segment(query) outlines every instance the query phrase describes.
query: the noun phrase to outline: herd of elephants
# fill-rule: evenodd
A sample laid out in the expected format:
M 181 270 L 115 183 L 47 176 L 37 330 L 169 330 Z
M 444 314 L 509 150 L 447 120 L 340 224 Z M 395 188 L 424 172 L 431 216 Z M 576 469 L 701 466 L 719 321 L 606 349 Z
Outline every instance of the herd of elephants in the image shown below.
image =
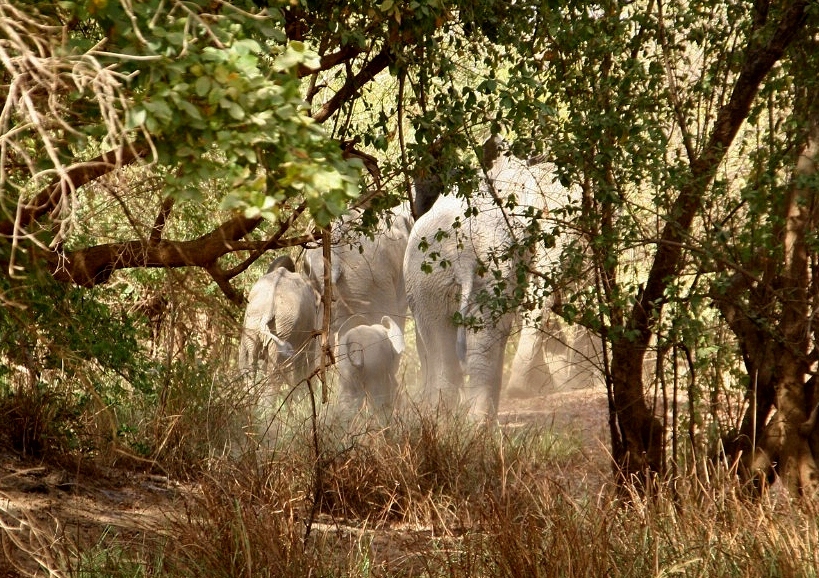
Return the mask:
M 270 386 L 297 385 L 314 372 L 319 360 L 318 330 L 323 326 L 322 297 L 326 277 L 332 281 L 332 314 L 329 327 L 338 376 L 336 408 L 346 416 L 365 410 L 388 419 L 397 404 L 401 390 L 397 373 L 405 346 L 404 329 L 410 313 L 414 319 L 417 351 L 421 369 L 419 393 L 414 402 L 440 409 L 464 408 L 472 418 L 495 419 L 501 395 L 507 342 L 519 316 L 517 310 L 498 311 L 489 301 L 513 301 L 528 281 L 519 273 L 527 268 L 548 267 L 560 249 L 511 250 L 525 233 L 531 208 L 548 211 L 549 202 L 565 202 L 566 192 L 550 176 L 542 177 L 525 161 L 508 153 L 504 142 L 493 136 L 483 146 L 484 175 L 477 191 L 466 200 L 434 183 L 415 183 L 414 214 L 406 203 L 382 218 L 372 235 L 356 230 L 357 211 L 347 215 L 333 228 L 329 276 L 325 276 L 322 247 L 308 249 L 301 255 L 299 269 L 290 256 L 277 257 L 249 293 L 240 342 L 239 369 L 248 379 L 266 381 Z M 544 339 L 547 325 L 554 324 L 545 305 L 540 314 L 520 323 L 521 333 L 507 388 L 518 391 L 540 389 L 555 373 L 546 361 L 548 347 L 562 347 L 564 352 L 576 351 L 580 341 Z M 593 379 L 586 364 L 585 379 Z M 584 358 L 589 356 L 587 337 Z

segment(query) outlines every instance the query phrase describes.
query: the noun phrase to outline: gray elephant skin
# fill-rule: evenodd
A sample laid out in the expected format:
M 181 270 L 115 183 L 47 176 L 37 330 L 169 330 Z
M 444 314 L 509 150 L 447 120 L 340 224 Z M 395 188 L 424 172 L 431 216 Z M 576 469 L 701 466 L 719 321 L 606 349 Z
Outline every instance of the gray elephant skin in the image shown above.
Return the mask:
M 310 375 L 315 365 L 317 357 L 317 341 L 315 334 L 318 327 L 318 297 L 308 280 L 295 270 L 295 266 L 288 256 L 274 261 L 266 273 L 251 288 L 245 313 L 240 343 L 238 364 L 241 372 L 254 381 L 258 370 L 262 370 L 274 389 L 282 384 L 296 385 Z
M 496 315 L 482 303 L 487 295 L 513 300 L 525 288 L 526 280 L 521 277 L 531 258 L 530 252 L 507 251 L 523 233 L 523 224 L 515 215 L 526 206 L 538 207 L 541 202 L 536 181 L 528 173 L 525 163 L 501 153 L 487 172 L 487 178 L 468 202 L 451 194 L 439 197 L 428 212 L 419 218 L 410 234 L 404 261 L 404 275 L 409 305 L 415 321 L 417 344 L 424 382 L 421 402 L 436 408 L 452 409 L 464 402 L 471 417 L 494 419 L 497 413 L 502 383 L 505 348 L 515 316 L 514 309 Z M 513 194 L 519 210 L 510 211 L 498 204 L 495 199 L 508 199 Z
M 366 404 L 370 411 L 385 421 L 389 419 L 397 402 L 399 387 L 397 376 L 401 356 L 405 347 L 403 332 L 396 321 L 388 316 L 383 316 L 379 324 L 358 325 L 344 332 L 339 340 L 337 358 L 339 373 L 339 404 L 342 411 L 348 415 L 356 414 Z
M 403 331 L 408 313 L 408 309 L 402 269 L 403 258 L 412 221 L 409 210 L 405 205 L 395 209 L 393 214 L 381 220 L 372 235 L 357 231 L 354 226 L 361 215 L 360 211 L 355 211 L 344 217 L 332 232 L 331 263 L 332 305 L 331 333 L 334 340 L 339 339 L 342 333 L 358 325 L 380 324 L 382 317 L 390 316 Z M 324 291 L 324 263 L 321 247 L 308 250 L 305 255 L 305 271 L 314 287 L 322 295 Z

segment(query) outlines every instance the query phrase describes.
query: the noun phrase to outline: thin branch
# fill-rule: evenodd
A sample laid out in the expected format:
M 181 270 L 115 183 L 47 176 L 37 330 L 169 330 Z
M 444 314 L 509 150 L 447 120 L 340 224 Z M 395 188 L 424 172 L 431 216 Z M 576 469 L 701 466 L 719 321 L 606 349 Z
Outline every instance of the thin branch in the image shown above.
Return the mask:
M 662 0 L 657 0 L 658 37 L 662 51 L 663 60 L 668 86 L 668 95 L 674 112 L 675 118 L 680 129 L 683 142 L 689 162 L 693 162 L 696 153 L 692 144 L 692 138 L 685 121 L 685 117 L 679 97 L 679 92 L 674 74 L 674 70 L 672 66 L 670 52 L 665 32 L 665 27 L 662 6 Z
M 75 164 L 67 168 L 62 176 L 56 178 L 29 201 L 18 204 L 15 218 L 8 218 L 0 222 L 0 236 L 9 237 L 27 234 L 27 229 L 36 221 L 61 205 L 63 196 L 67 191 L 74 190 L 104 175 L 124 166 L 132 163 L 143 156 L 148 152 L 146 147 L 125 145 L 119 149 L 106 152 L 91 160 Z
M 354 76 L 349 76 L 342 87 L 313 117 L 319 124 L 325 121 L 333 114 L 350 98 L 359 90 L 394 61 L 394 57 L 389 46 L 385 46 L 381 51 Z
M 279 222 L 279 226 L 276 232 L 270 238 L 266 240 L 257 248 L 253 250 L 250 256 L 237 266 L 225 272 L 225 276 L 230 279 L 245 271 L 251 265 L 263 254 L 267 251 L 274 248 L 280 248 L 279 241 L 283 235 L 287 232 L 306 208 L 305 203 L 301 203 L 289 216 L 286 220 Z M 311 234 L 309 240 L 315 238 Z
M 341 48 L 337 51 L 331 54 L 320 57 L 320 66 L 316 69 L 300 65 L 297 71 L 297 75 L 301 78 L 320 72 L 326 71 L 344 62 L 349 62 L 364 52 L 363 50 L 353 45 L 348 45 Z
M 155 245 L 161 240 L 165 225 L 172 209 L 175 203 L 175 199 L 171 197 L 166 197 L 163 201 L 159 212 L 156 218 L 150 234 L 149 241 L 150 244 Z

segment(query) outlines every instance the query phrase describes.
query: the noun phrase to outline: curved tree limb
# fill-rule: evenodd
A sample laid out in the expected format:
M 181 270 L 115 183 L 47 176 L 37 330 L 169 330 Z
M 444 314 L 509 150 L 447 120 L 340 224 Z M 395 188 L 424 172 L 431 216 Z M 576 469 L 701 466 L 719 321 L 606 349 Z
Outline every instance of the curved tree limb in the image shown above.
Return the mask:
M 337 93 L 318 111 L 312 116 L 316 122 L 321 123 L 325 121 L 340 108 L 343 103 L 345 102 L 379 73 L 389 66 L 394 60 L 394 56 L 389 45 L 385 45 L 379 53 L 371 60 L 356 74 L 352 76 L 348 76 L 345 83 Z
M 362 53 L 362 49 L 352 45 L 347 45 L 342 47 L 337 51 L 327 55 L 321 56 L 319 68 L 315 69 L 309 68 L 305 66 L 299 66 L 298 73 L 298 77 L 305 77 L 318 72 L 329 70 L 342 63 L 350 61 Z
M 177 241 L 161 240 L 157 243 L 135 240 L 94 246 L 67 253 L 50 253 L 45 257 L 51 264 L 52 274 L 56 280 L 88 287 L 107 282 L 115 270 L 138 267 L 156 268 L 201 267 L 212 273 L 214 264 L 221 256 L 240 251 L 254 251 L 260 255 L 266 250 L 298 246 L 313 241 L 315 237 L 311 234 L 279 240 L 271 244 L 269 240 L 261 241 L 246 241 L 240 240 L 258 225 L 262 220 L 236 217 L 214 231 L 196 239 L 187 241 Z M 242 271 L 231 270 L 218 275 L 228 280 Z M 225 294 L 232 299 L 230 290 Z
M 5 220 L 0 221 L 0 237 L 12 237 L 26 235 L 29 227 L 35 222 L 60 206 L 64 195 L 104 175 L 134 162 L 148 153 L 149 147 L 140 145 L 125 145 L 119 149 L 108 151 L 93 159 L 75 164 L 66 169 L 64 177 L 56 178 L 29 201 L 18 203 L 15 216 L 8 215 Z

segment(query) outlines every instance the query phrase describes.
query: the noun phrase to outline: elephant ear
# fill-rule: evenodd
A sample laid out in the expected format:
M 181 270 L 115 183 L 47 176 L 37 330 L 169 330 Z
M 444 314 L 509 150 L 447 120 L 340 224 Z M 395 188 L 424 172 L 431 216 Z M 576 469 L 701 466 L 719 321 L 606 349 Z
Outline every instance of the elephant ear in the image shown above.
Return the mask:
M 361 344 L 355 341 L 349 341 L 349 333 L 344 335 L 339 346 L 339 353 L 342 358 L 346 356 L 347 358 L 354 367 L 359 368 L 364 364 L 363 354 L 363 348 Z
M 381 323 L 387 330 L 387 334 L 390 341 L 395 352 L 400 355 L 405 350 L 405 343 L 403 333 L 399 325 L 389 316 L 382 316 Z

